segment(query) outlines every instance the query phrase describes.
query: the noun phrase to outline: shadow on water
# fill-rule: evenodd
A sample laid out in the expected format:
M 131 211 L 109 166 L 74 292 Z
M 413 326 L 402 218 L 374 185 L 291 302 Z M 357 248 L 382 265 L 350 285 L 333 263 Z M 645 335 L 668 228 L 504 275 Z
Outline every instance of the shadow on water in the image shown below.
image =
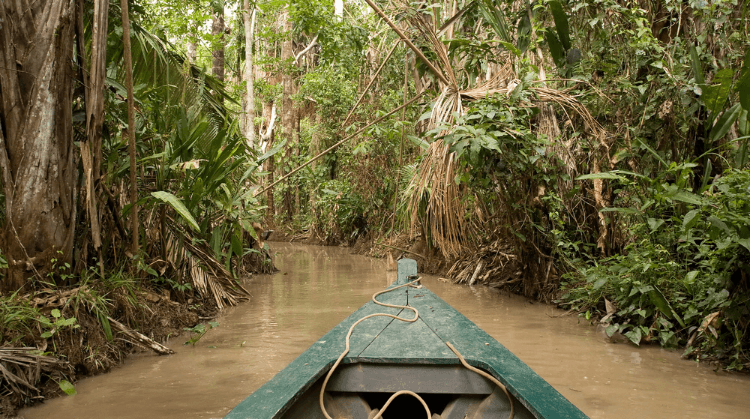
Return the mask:
M 164 358 L 146 353 L 130 357 L 125 364 L 110 373 L 76 382 L 77 396 L 56 399 L 19 413 L 24 419 L 45 418 L 218 418 L 263 384 L 319 338 L 396 278 L 395 272 L 388 272 L 384 261 L 349 254 L 348 249 L 272 243 L 280 272 L 272 276 L 259 274 L 245 283 L 252 296 L 250 302 L 224 311 L 217 320 L 219 327 L 210 331 L 194 346 L 183 346 L 186 336 L 174 337 L 167 344 L 178 353 Z M 508 348 L 592 418 L 648 417 L 681 418 L 688 416 L 719 418 L 747 418 L 750 411 L 750 376 L 713 372 L 709 367 L 680 359 L 679 353 L 654 347 L 638 348 L 629 344 L 613 344 L 594 328 L 574 317 L 560 317 L 563 311 L 485 287 L 467 287 L 444 283 L 433 277 L 426 277 L 423 282 L 434 292 L 476 323 Z

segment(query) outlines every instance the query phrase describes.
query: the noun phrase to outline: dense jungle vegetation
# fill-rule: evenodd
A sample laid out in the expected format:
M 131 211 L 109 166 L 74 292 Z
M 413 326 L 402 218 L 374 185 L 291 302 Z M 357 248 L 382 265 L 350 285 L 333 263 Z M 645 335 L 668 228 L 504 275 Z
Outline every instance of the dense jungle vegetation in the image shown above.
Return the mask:
M 248 298 L 238 279 L 251 273 L 274 270 L 262 237 L 264 229 L 316 243 L 356 245 L 378 255 L 407 253 L 457 282 L 481 283 L 563 306 L 638 345 L 647 341 L 683 350 L 685 357 L 739 371 L 750 367 L 750 147 L 750 5 L 740 0 L 444 0 L 439 2 L 364 0 L 73 0 L 3 2 L 0 8 L 0 167 L 2 174 L 0 318 L 3 412 L 53 391 L 75 391 L 70 384 L 78 376 L 107 370 L 136 344 L 167 352 L 158 342 L 218 310 Z

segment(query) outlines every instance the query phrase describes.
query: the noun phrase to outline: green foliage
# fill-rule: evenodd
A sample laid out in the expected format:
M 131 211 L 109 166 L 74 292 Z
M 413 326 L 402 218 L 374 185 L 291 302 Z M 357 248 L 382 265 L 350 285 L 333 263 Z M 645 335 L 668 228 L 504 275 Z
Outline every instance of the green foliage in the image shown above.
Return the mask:
M 690 185 L 694 164 L 673 164 L 656 179 L 620 172 L 616 173 L 622 183 L 621 196 L 629 205 L 611 209 L 624 214 L 635 239 L 622 254 L 603 260 L 595 266 L 581 269 L 578 274 L 569 275 L 569 288 L 563 299 L 564 303 L 580 310 L 594 309 L 604 297 L 615 303 L 618 312 L 609 319 L 608 335 L 618 331 L 637 344 L 643 341 L 656 341 L 666 346 L 691 343 L 686 353 L 725 360 L 730 368 L 741 369 L 750 366 L 746 352 L 750 344 L 743 331 L 750 317 L 749 299 L 750 255 L 750 170 L 730 170 L 699 194 L 694 193 Z M 720 325 L 711 323 L 716 318 Z M 709 322 L 713 332 L 708 333 Z M 623 211 L 631 207 L 636 211 Z
M 74 386 L 69 381 L 62 379 L 64 380 L 60 380 L 58 384 L 60 388 L 66 395 L 71 396 L 78 394 Z
M 326 239 L 333 241 L 340 237 L 347 241 L 354 239 L 359 235 L 364 233 L 367 227 L 366 212 L 369 206 L 351 183 L 344 180 L 330 180 L 321 184 L 317 206 L 319 224 L 327 235 Z
M 219 323 L 213 321 L 208 323 L 208 325 L 200 323 L 192 327 L 185 327 L 184 330 L 190 332 L 190 339 L 183 344 L 195 346 L 196 343 L 211 329 L 219 326 Z
M 33 328 L 36 324 L 38 318 L 42 317 L 38 309 L 31 305 L 29 301 L 25 299 L 18 298 L 18 292 L 9 295 L 0 297 L 0 341 L 5 342 L 15 342 L 21 339 L 27 334 L 32 332 Z
M 81 327 L 77 323 L 76 317 L 64 318 L 59 309 L 52 309 L 51 313 L 52 321 L 45 316 L 38 316 L 39 324 L 48 330 L 41 333 L 41 338 L 49 338 L 62 329 L 67 328 L 75 329 Z

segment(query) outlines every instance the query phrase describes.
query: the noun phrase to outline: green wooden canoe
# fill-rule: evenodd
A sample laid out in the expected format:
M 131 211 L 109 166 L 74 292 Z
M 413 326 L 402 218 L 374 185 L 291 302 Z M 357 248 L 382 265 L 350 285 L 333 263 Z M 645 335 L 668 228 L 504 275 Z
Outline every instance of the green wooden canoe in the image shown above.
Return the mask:
M 379 296 L 377 301 L 418 308 L 419 321 L 407 323 L 384 317 L 369 318 L 356 327 L 350 341 L 350 351 L 332 376 L 326 388 L 326 409 L 334 418 L 371 419 L 390 395 L 400 390 L 411 390 L 423 397 L 429 406 L 434 419 L 454 419 L 507 418 L 511 412 L 508 397 L 492 382 L 462 366 L 458 358 L 444 343 L 450 341 L 470 364 L 487 372 L 504 384 L 514 399 L 515 418 L 587 418 L 584 414 L 501 344 L 426 288 L 405 287 Z M 287 418 L 325 419 L 318 404 L 319 395 L 324 377 L 345 348 L 345 337 L 351 325 L 364 316 L 375 313 L 388 313 L 411 317 L 411 311 L 384 307 L 369 302 L 330 331 L 273 378 L 234 408 L 226 417 L 231 419 L 246 418 L 260 419 Z M 425 410 L 417 400 L 408 396 L 399 396 L 385 413 L 385 418 L 424 418 Z M 399 261 L 398 280 L 392 287 L 405 283 L 416 275 L 417 268 L 415 260 L 403 259 Z

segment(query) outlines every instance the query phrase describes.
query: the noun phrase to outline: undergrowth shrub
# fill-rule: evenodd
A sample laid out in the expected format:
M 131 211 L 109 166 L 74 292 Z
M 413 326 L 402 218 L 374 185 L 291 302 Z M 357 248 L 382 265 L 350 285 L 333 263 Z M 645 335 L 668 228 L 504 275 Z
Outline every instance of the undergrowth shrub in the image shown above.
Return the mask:
M 633 239 L 624 253 L 602 260 L 593 266 L 583 267 L 567 275 L 563 288 L 567 291 L 560 300 L 566 305 L 586 313 L 586 317 L 602 315 L 607 334 L 622 333 L 634 343 L 657 342 L 664 346 L 686 346 L 685 355 L 725 361 L 729 369 L 741 370 L 750 366 L 750 340 L 746 332 L 750 322 L 750 193 L 750 170 L 729 170 L 711 185 L 700 188 L 697 195 L 688 187 L 692 164 L 672 165 L 663 175 L 650 181 L 645 188 L 635 192 L 636 183 L 625 185 L 622 192 L 638 210 L 628 212 Z M 608 310 L 604 300 L 613 303 Z M 674 182 L 664 180 L 673 176 Z

